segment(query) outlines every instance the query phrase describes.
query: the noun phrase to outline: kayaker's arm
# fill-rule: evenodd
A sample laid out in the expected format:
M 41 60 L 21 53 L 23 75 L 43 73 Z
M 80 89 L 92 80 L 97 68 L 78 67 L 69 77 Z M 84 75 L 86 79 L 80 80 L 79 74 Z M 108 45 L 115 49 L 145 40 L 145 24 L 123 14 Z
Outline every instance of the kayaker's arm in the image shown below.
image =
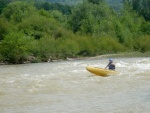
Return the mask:
M 112 63 L 109 63 L 105 68 L 105 70 L 108 66 L 109 68 L 109 65 Z

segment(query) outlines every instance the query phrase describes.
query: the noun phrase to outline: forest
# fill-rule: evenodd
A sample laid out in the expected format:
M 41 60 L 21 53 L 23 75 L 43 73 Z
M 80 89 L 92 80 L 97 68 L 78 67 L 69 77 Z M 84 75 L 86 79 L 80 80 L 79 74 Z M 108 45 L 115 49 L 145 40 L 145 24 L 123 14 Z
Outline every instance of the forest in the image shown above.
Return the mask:
M 53 60 L 70 58 L 95 56 L 99 55 L 126 52 L 131 52 L 135 51 L 144 53 L 150 51 L 150 0 L 84 0 L 82 2 L 79 0 L 0 0 L 0 62 L 16 64 L 28 62 L 34 63 L 41 62 L 46 62 L 49 60 Z

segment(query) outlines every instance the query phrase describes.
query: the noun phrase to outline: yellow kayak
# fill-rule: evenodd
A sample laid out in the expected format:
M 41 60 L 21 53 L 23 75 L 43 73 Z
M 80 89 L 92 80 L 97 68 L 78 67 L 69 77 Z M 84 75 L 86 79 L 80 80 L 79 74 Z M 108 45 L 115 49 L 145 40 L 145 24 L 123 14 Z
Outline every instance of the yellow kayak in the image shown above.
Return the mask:
M 95 67 L 87 66 L 86 69 L 87 70 L 92 73 L 96 75 L 102 76 L 106 76 L 116 74 L 119 72 L 112 70 L 110 70 L 102 68 Z

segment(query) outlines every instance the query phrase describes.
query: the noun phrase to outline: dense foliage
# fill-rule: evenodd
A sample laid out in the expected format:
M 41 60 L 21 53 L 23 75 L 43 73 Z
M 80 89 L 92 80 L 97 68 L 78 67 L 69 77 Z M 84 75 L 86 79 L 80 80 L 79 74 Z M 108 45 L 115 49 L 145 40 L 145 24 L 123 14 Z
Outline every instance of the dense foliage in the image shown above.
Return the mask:
M 150 51 L 150 25 L 148 9 L 142 1 L 146 9 L 141 9 L 141 5 L 136 5 L 137 2 L 127 0 L 123 0 L 124 6 L 120 9 L 115 10 L 103 0 L 86 0 L 73 6 L 65 5 L 58 3 L 43 2 L 40 0 L 22 0 L 0 0 L 0 52 L 0 61 L 3 61 L 11 63 L 22 63 L 27 61 L 34 62 L 46 61 L 56 59 L 64 59 L 68 57 L 88 56 L 92 56 L 110 53 L 115 53 L 127 51 L 136 51 L 145 52 Z M 148 0 L 144 2 L 148 2 Z

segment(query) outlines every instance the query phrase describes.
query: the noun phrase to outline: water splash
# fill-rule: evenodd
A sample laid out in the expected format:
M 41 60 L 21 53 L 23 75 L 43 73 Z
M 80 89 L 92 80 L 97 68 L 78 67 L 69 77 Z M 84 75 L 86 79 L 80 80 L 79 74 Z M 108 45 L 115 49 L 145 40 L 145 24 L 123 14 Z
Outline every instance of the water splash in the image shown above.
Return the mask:
M 96 112 L 109 113 L 116 112 L 120 113 L 133 112 L 144 112 L 142 113 L 150 112 L 149 106 L 150 104 L 149 98 L 150 80 L 149 72 L 150 66 L 150 58 L 118 58 L 114 59 L 116 66 L 116 70 L 121 74 L 112 76 L 105 77 L 95 76 L 86 71 L 85 67 L 88 65 L 91 65 L 99 67 L 104 67 L 108 64 L 108 59 L 102 58 L 104 59 L 97 59 L 66 61 L 57 62 L 53 63 L 48 63 L 30 64 L 15 66 L 16 65 L 8 66 L 1 66 L 0 71 L 0 111 L 3 113 L 11 113 L 22 112 L 34 113 L 32 112 L 41 113 L 57 112 L 66 113 L 74 113 L 78 112 L 87 113 Z

